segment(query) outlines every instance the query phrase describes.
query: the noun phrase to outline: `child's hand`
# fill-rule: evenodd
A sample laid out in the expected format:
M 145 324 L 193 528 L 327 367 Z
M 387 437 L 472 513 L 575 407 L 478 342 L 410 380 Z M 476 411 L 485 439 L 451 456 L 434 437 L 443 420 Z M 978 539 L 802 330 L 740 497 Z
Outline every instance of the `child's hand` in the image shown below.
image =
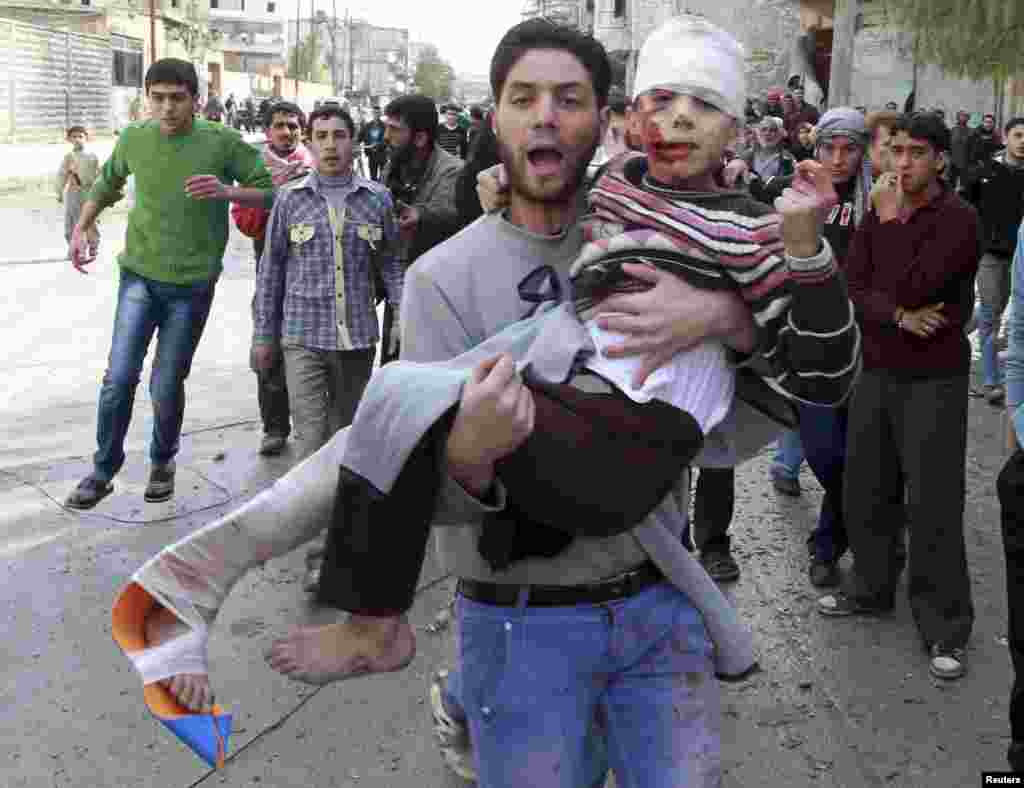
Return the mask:
M 479 173 L 477 177 L 477 195 L 484 212 L 489 213 L 502 209 L 508 205 L 508 179 L 504 165 L 499 164 Z
M 797 165 L 796 174 L 791 187 L 785 189 L 780 197 L 775 200 L 774 204 L 782 219 L 781 233 L 786 253 L 794 257 L 807 258 L 818 254 L 824 222 L 829 210 L 839 202 L 829 171 L 820 163 L 807 159 Z

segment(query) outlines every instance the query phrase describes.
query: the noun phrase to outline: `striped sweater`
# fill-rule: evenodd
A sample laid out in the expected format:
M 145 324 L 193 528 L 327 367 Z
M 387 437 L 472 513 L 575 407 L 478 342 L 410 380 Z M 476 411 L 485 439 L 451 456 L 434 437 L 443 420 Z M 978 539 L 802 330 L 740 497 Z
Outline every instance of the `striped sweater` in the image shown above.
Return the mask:
M 757 349 L 738 365 L 753 372 L 772 391 L 792 402 L 837 406 L 847 398 L 861 365 L 861 337 L 843 279 L 826 240 L 822 252 L 814 258 L 798 259 L 784 254 L 780 216 L 745 193 L 728 191 L 710 193 L 678 192 L 656 185 L 646 175 L 646 157 L 638 154 L 625 154 L 612 161 L 589 193 L 590 215 L 583 221 L 586 243 L 571 272 L 577 309 L 583 315 L 609 289 L 635 289 L 626 278 L 612 276 L 623 262 L 646 262 L 681 276 L 699 288 L 735 290 L 749 305 L 759 330 Z M 737 396 L 760 399 L 764 408 L 779 415 L 770 398 L 757 397 L 748 383 L 737 388 Z

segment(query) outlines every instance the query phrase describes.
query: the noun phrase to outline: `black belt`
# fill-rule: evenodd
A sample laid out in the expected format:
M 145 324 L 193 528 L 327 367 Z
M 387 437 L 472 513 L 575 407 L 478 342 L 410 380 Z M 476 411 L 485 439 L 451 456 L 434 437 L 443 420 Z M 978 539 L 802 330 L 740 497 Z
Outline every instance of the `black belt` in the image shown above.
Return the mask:
M 464 578 L 458 581 L 457 590 L 463 596 L 473 601 L 491 605 L 511 607 L 517 604 L 521 590 L 525 588 L 528 592 L 526 605 L 531 606 L 570 606 L 582 604 L 597 604 L 633 596 L 648 587 L 664 580 L 664 575 L 652 562 L 648 561 L 635 569 L 612 578 L 596 583 L 569 586 L 500 584 Z

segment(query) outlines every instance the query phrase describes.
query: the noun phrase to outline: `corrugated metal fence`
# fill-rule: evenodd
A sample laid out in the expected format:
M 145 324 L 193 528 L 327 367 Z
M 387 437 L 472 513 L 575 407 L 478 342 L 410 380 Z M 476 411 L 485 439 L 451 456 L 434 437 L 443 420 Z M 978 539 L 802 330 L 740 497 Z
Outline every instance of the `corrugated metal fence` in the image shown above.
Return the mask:
M 111 126 L 112 54 L 110 40 L 103 37 L 50 29 L 13 21 L 0 20 L 0 129 L 0 138 L 14 139 L 51 136 L 73 125 L 83 125 L 95 132 L 108 132 Z

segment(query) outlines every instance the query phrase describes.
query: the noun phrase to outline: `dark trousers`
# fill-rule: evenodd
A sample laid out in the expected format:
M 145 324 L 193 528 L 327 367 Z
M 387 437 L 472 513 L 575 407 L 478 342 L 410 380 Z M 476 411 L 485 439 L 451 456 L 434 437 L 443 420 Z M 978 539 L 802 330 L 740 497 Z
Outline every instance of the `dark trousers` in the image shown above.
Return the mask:
M 801 405 L 799 432 L 806 459 L 824 491 L 818 524 L 807 540 L 808 550 L 811 556 L 823 561 L 836 562 L 848 549 L 848 540 L 843 513 L 843 484 L 847 447 L 848 406 L 837 408 Z
M 900 569 L 897 547 L 905 514 L 910 533 L 908 599 L 917 627 L 927 647 L 939 642 L 948 647 L 964 647 L 969 638 L 974 618 L 963 528 L 968 376 L 920 380 L 897 379 L 883 373 L 865 372 L 855 389 L 850 406 L 843 504 L 849 541 L 856 562 L 847 592 L 887 605 L 892 603 Z M 906 512 L 901 506 L 906 489 Z
M 257 373 L 257 390 L 260 415 L 263 425 L 263 434 L 289 437 L 291 430 L 291 421 L 287 386 L 284 367 L 283 354 L 279 354 L 276 364 L 269 370 Z M 264 247 L 264 239 L 253 239 L 257 274 Z M 255 309 L 255 296 L 252 303 Z
M 731 468 L 699 468 L 694 500 L 693 541 L 698 551 L 725 552 L 730 551 L 731 539 L 727 532 L 734 515 L 735 493 L 735 470 Z
M 369 176 L 371 180 L 377 181 L 381 170 L 386 160 L 386 156 L 376 156 L 371 154 L 367 156 L 367 159 L 369 171 Z
M 1010 717 L 1012 740 L 1024 742 L 1024 451 L 1018 449 L 1006 463 L 998 477 L 997 490 L 1001 512 L 1001 524 L 1005 562 L 1008 609 L 1008 638 L 1014 677 L 1010 700 Z

